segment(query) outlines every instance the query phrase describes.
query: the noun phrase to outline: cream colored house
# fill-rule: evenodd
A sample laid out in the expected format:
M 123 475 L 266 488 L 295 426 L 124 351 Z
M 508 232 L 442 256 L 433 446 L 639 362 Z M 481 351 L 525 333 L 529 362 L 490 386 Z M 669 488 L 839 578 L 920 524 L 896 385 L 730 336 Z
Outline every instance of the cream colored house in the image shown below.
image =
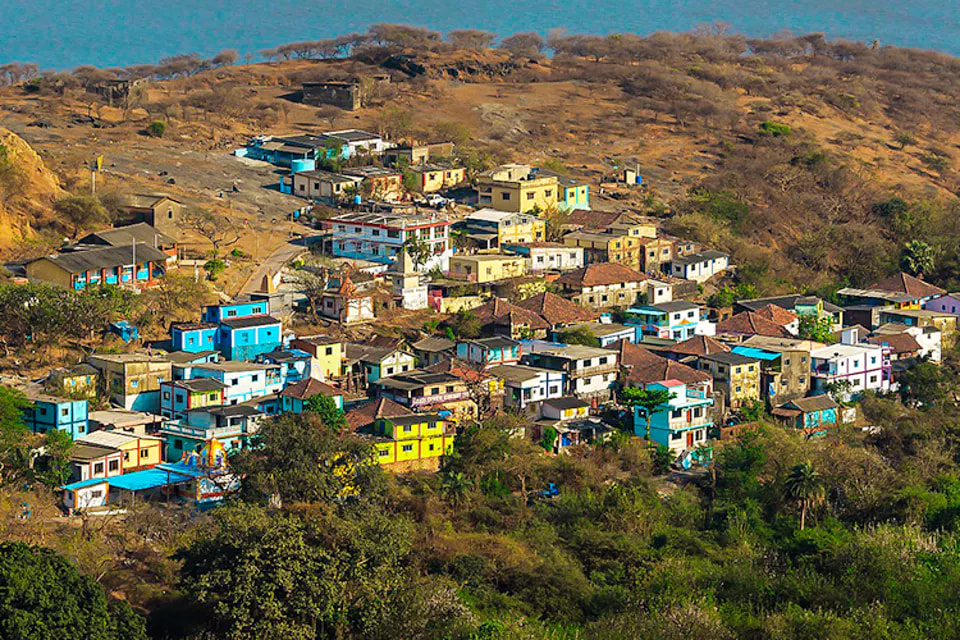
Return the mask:
M 500 210 L 524 213 L 536 209 L 543 211 L 556 208 L 558 204 L 558 181 L 556 176 L 548 175 L 540 175 L 533 171 L 529 165 L 512 164 L 504 165 L 481 176 L 477 183 L 479 205 Z
M 475 255 L 456 255 L 450 258 L 450 269 L 448 275 L 453 278 L 466 280 L 479 283 L 492 282 L 524 275 L 526 270 L 526 262 L 523 257 L 514 255 L 492 254 L 477 254 Z

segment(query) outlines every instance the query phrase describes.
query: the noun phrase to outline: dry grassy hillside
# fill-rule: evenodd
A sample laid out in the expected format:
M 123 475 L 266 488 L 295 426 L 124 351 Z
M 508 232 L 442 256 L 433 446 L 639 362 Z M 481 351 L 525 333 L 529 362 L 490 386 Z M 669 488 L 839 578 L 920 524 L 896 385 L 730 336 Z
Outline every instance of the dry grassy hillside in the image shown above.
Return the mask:
M 862 283 L 895 268 L 900 249 L 909 239 L 929 242 L 938 258 L 937 278 L 950 283 L 958 235 L 951 225 L 960 158 L 960 61 L 935 53 L 826 40 L 816 35 L 755 41 L 716 31 L 694 34 L 600 37 L 554 35 L 549 44 L 555 55 L 548 59 L 533 49 L 464 49 L 435 39 L 391 44 L 388 37 L 356 49 L 351 59 L 300 59 L 181 72 L 151 70 L 167 79 L 155 80 L 124 109 L 110 109 L 88 91 L 90 70 L 58 84 L 42 80 L 31 88 L 9 87 L 0 92 L 0 102 L 11 128 L 25 136 L 71 183 L 84 178 L 75 168 L 96 149 L 105 153 L 115 175 L 142 178 L 163 166 L 191 176 L 177 185 L 207 196 L 229 180 L 230 166 L 222 158 L 249 135 L 358 127 L 381 131 L 396 139 L 454 138 L 472 169 L 510 160 L 545 164 L 595 182 L 618 166 L 638 164 L 649 185 L 644 192 L 618 199 L 595 198 L 596 207 L 644 209 L 664 217 L 667 228 L 732 251 L 748 279 L 766 289 L 825 287 L 845 278 Z M 341 78 L 373 72 L 390 72 L 393 82 L 358 113 L 302 105 L 294 97 L 303 81 Z M 169 124 L 164 139 L 145 138 L 141 132 L 147 123 L 158 118 Z M 907 208 L 877 206 L 900 195 Z M 42 119 L 44 128 L 27 127 Z
M 23 139 L 6 129 L 0 128 L 0 225 L 0 250 L 9 250 L 22 242 L 34 239 L 35 229 L 49 224 L 53 219 L 52 205 L 63 193 L 56 175 L 47 168 L 40 157 Z

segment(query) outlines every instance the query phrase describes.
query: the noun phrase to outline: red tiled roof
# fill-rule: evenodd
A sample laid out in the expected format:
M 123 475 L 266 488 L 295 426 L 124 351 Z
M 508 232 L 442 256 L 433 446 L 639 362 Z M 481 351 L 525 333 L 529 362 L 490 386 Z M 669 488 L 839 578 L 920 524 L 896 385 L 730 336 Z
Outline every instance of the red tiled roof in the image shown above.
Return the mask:
M 727 345 L 711 337 L 707 336 L 698 335 L 670 347 L 669 350 L 674 353 L 689 355 L 709 355 L 714 353 L 727 352 L 731 350 Z
M 763 335 L 777 337 L 792 337 L 788 331 L 779 325 L 759 315 L 755 312 L 745 311 L 719 322 L 717 326 L 717 333 L 729 333 L 745 335 Z
M 567 225 L 572 226 L 578 226 L 587 229 L 603 229 L 616 222 L 622 214 L 617 212 L 605 212 L 589 210 L 572 210 L 567 217 Z
M 618 352 L 621 365 L 626 372 L 626 378 L 628 382 L 639 384 L 674 379 L 686 384 L 700 384 L 708 382 L 712 379 L 710 375 L 692 368 L 686 365 L 672 361 L 657 355 L 642 347 L 624 340 L 620 340 L 607 347 Z
M 511 324 L 526 325 L 532 329 L 550 329 L 548 323 L 538 314 L 508 302 L 500 297 L 471 310 L 482 324 Z
M 773 304 L 769 304 L 756 311 L 757 315 L 771 321 L 780 326 L 786 326 L 798 320 L 797 314 Z
M 889 277 L 874 284 L 868 288 L 878 290 L 905 294 L 919 298 L 946 294 L 945 290 L 930 284 L 918 278 L 902 272 L 900 272 Z
M 282 396 L 295 398 L 305 400 L 313 396 L 321 394 L 328 396 L 342 395 L 342 391 L 313 378 L 299 381 L 284 388 L 281 393 Z
M 877 345 L 888 344 L 895 354 L 915 354 L 920 351 L 921 347 L 914 337 L 908 333 L 901 333 L 897 334 L 887 334 L 875 336 L 867 338 L 867 342 Z
M 372 400 L 356 407 L 345 414 L 346 421 L 351 429 L 355 431 L 364 428 L 380 418 L 390 418 L 415 415 L 410 409 L 392 400 L 385 398 L 381 398 L 376 400 Z
M 599 317 L 599 313 L 585 308 L 571 301 L 549 292 L 544 292 L 519 302 L 517 306 L 528 310 L 537 314 L 546 320 L 550 325 L 567 324 L 594 320 Z
M 477 366 L 455 358 L 450 358 L 438 362 L 425 368 L 426 371 L 437 373 L 448 373 L 468 382 L 476 382 L 493 377 L 478 368 Z
M 579 269 L 567 272 L 556 281 L 561 284 L 573 287 L 598 286 L 617 284 L 625 282 L 641 282 L 648 279 L 646 275 L 618 263 L 608 262 L 604 263 L 595 263 Z

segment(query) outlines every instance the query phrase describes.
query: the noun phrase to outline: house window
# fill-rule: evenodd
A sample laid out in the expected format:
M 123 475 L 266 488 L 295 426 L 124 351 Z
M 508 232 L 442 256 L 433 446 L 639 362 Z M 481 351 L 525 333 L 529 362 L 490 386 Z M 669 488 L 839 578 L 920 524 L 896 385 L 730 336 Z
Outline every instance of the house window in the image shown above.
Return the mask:
M 234 317 L 237 315 L 237 311 L 235 310 L 228 310 L 226 314 L 228 318 L 229 317 Z
M 139 384 L 139 381 L 135 379 L 130 381 L 130 386 L 133 388 L 138 388 Z
M 108 464 L 108 468 L 110 472 L 114 472 L 119 470 L 119 461 L 117 460 L 110 460 Z
M 600 357 L 598 361 L 599 363 L 599 365 L 603 365 L 607 364 L 608 359 L 604 356 L 605 357 Z
M 412 429 L 413 428 L 409 425 L 404 425 L 403 428 L 403 432 L 406 433 L 410 433 Z
M 681 434 L 679 433 L 673 432 L 675 433 L 671 433 L 671 440 L 678 440 L 681 438 Z
M 175 396 L 175 398 L 176 402 L 181 403 L 185 402 L 184 401 L 184 396 L 178 392 Z
M 526 199 L 529 200 L 533 200 L 535 196 L 536 195 L 532 192 L 528 192 L 526 195 Z
M 741 386 L 736 386 L 735 389 L 736 392 L 739 393 L 741 392 L 742 388 Z
M 429 451 L 434 451 L 435 449 L 435 445 L 431 443 L 430 445 L 429 443 Z
M 394 367 L 387 367 L 386 370 L 387 375 L 392 375 L 394 372 Z
M 254 382 L 258 382 L 259 378 L 259 375 L 256 375 L 256 374 L 251 377 L 251 381 Z
M 210 393 L 209 396 L 209 400 L 216 400 L 217 398 L 217 394 L 215 393 Z
M 65 417 L 69 416 L 69 408 L 63 408 L 61 411 L 61 416 Z
M 97 474 L 102 474 L 104 471 L 104 464 L 102 463 L 95 463 L 94 466 L 94 473 Z
M 389 456 L 389 451 L 390 450 L 382 449 L 378 452 L 380 457 L 385 457 Z
M 405 452 L 411 452 L 413 448 L 413 444 L 405 444 L 407 445 L 402 445 L 402 451 Z
M 433 387 L 432 389 L 431 387 L 430 395 L 436 395 L 440 393 L 440 387 Z

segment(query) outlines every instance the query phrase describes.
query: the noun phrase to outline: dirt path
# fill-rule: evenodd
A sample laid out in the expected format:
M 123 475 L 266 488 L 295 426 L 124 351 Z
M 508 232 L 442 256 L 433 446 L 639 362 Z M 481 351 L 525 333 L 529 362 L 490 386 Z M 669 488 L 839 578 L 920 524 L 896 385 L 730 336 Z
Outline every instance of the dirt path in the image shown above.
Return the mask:
M 276 274 L 283 266 L 294 260 L 301 254 L 308 251 L 306 239 L 295 239 L 287 242 L 278 247 L 273 253 L 264 259 L 260 263 L 243 284 L 238 294 L 251 293 L 259 290 L 263 278 L 268 272 L 272 275 Z

